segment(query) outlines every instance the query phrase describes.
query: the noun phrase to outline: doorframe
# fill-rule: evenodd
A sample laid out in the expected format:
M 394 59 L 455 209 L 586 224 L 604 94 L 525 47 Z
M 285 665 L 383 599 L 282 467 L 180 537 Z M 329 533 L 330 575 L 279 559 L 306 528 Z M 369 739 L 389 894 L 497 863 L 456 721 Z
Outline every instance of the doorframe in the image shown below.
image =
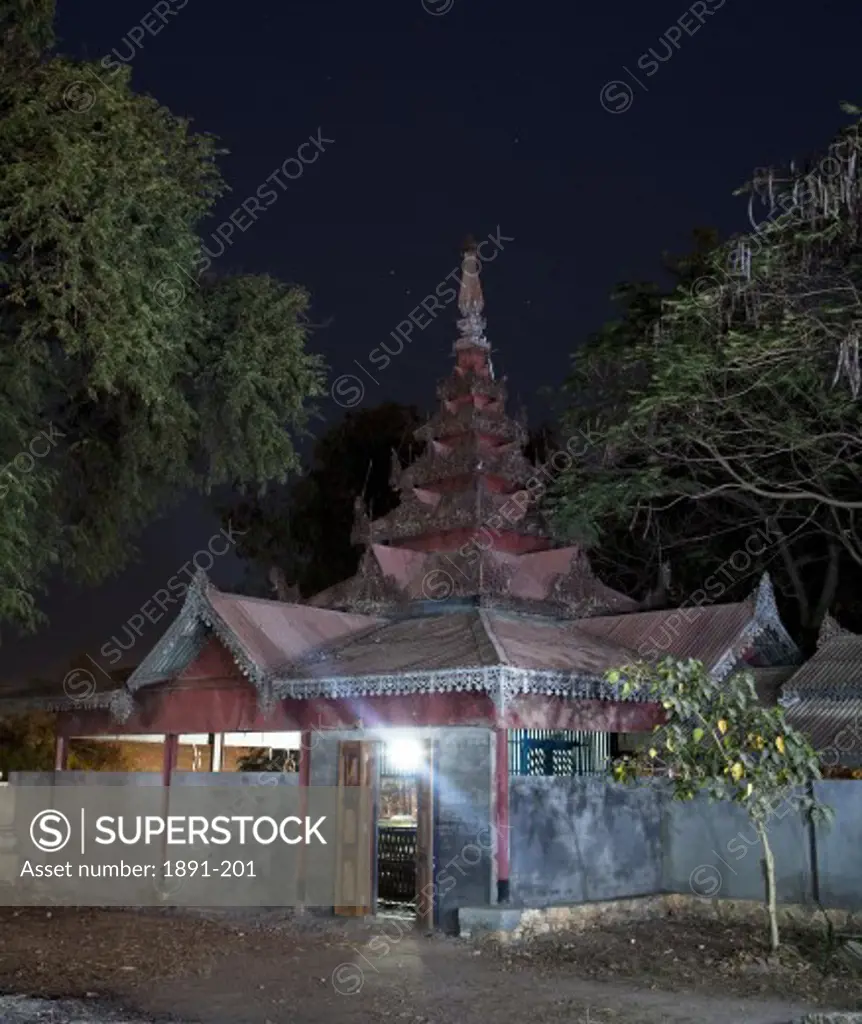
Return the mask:
M 427 772 L 428 807 L 425 812 L 423 832 L 428 832 L 420 837 L 420 829 L 423 818 L 421 795 L 423 787 L 420 777 L 416 775 L 417 801 L 416 846 L 417 850 L 414 871 L 415 882 L 414 903 L 416 911 L 416 927 L 430 930 L 436 927 L 439 913 L 437 894 L 436 827 L 438 803 L 437 767 L 438 757 L 438 743 L 434 736 L 423 729 L 408 730 L 398 729 L 399 733 L 415 731 L 417 742 L 421 744 L 423 751 L 423 772 Z M 382 748 L 387 741 L 386 736 L 376 735 L 370 742 L 374 744 L 374 776 L 372 782 L 372 805 L 374 836 L 372 862 L 372 895 L 371 912 L 375 917 L 378 913 L 379 881 L 378 865 L 379 861 L 379 821 Z M 420 900 L 422 888 L 432 885 L 432 895 L 428 912 L 420 914 Z M 427 860 L 425 873 L 420 871 L 419 859 L 423 844 L 421 840 L 425 840 L 424 844 Z
M 432 930 L 436 926 L 437 910 L 436 885 L 436 857 L 435 852 L 437 792 L 437 744 L 433 736 L 423 736 L 419 738 L 423 750 L 422 773 L 417 780 L 417 818 L 415 880 L 416 927 L 423 930 Z M 431 886 L 431 899 L 423 898 L 423 891 Z M 421 863 L 424 854 L 425 864 Z

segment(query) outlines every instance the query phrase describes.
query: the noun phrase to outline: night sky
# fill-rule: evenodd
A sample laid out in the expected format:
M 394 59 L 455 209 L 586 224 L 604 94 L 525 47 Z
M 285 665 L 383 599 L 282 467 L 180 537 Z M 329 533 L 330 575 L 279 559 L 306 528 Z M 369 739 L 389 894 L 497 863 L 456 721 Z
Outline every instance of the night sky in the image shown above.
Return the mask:
M 746 201 L 731 194 L 753 169 L 824 147 L 845 121 L 839 102 L 862 100 L 858 68 L 862 14 L 857 0 L 821 0 L 815 10 L 797 0 L 652 0 L 648 3 L 517 3 L 510 0 L 297 0 L 240 4 L 219 0 L 58 0 L 60 49 L 73 56 L 131 63 L 134 85 L 219 138 L 230 152 L 221 165 L 232 192 L 223 199 L 208 230 L 213 231 L 278 171 L 277 199 L 237 230 L 213 270 L 266 272 L 309 288 L 317 325 L 313 343 L 331 366 L 331 379 L 353 374 L 338 390 L 342 400 L 369 406 L 388 399 L 432 407 L 434 381 L 449 370 L 455 307 L 440 312 L 383 371 L 369 356 L 413 310 L 456 268 L 462 239 L 500 233 L 508 239 L 482 275 L 496 373 L 508 375 L 513 404 L 525 401 L 535 423 L 549 416 L 540 388 L 557 388 L 567 371 L 568 354 L 612 312 L 607 293 L 621 280 L 656 277 L 661 251 L 685 252 L 694 226 L 714 226 L 724 233 L 746 228 Z M 93 654 L 219 529 L 203 498 L 188 500 L 144 535 L 141 562 L 97 591 L 53 583 L 43 607 L 52 624 L 32 638 L 5 634 L 2 675 L 43 674 L 81 651 Z M 224 555 L 209 574 L 225 588 L 241 575 L 240 563 Z M 139 661 L 167 618 L 140 641 L 129 660 Z M 329 398 L 323 411 L 332 423 L 343 411 Z M 323 151 L 302 143 L 321 137 Z

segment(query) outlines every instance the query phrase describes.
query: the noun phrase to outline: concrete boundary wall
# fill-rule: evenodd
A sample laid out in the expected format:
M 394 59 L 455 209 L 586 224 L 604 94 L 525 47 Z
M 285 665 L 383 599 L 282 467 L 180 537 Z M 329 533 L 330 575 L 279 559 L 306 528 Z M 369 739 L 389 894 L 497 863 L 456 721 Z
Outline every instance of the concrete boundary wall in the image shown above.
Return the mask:
M 712 803 L 703 797 L 690 802 L 673 801 L 666 785 L 656 780 L 628 786 L 597 778 L 514 777 L 510 780 L 511 896 L 513 905 L 525 907 L 619 899 L 665 893 L 738 900 L 761 900 L 764 892 L 761 844 L 742 807 L 729 803 Z M 830 826 L 809 826 L 789 799 L 776 809 L 767 831 L 775 858 L 778 898 L 784 904 L 822 903 L 825 907 L 862 910 L 862 874 L 859 869 L 862 840 L 862 780 L 831 780 L 815 784 L 816 798 L 833 809 L 834 819 Z
M 603 778 L 523 777 L 510 777 L 511 898 L 527 905 L 616 899 L 659 892 L 662 884 L 662 852 L 663 794 L 660 787 L 649 783 L 630 788 L 607 784 Z

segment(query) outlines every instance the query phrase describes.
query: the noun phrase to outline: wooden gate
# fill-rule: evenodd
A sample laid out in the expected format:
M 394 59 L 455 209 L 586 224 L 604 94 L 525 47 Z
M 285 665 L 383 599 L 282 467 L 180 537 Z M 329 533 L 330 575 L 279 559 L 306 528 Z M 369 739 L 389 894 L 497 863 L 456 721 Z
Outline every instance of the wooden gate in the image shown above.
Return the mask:
M 336 884 L 337 902 L 333 912 L 343 916 L 363 916 L 372 912 L 375 829 L 373 814 L 373 789 L 375 778 L 374 744 L 360 741 L 344 741 L 339 744 L 339 762 L 338 785 L 340 790 L 356 787 L 367 789 L 367 797 L 360 810 L 359 801 L 352 799 L 348 802 L 343 797 L 339 802 L 339 841 L 337 863 L 338 876 Z

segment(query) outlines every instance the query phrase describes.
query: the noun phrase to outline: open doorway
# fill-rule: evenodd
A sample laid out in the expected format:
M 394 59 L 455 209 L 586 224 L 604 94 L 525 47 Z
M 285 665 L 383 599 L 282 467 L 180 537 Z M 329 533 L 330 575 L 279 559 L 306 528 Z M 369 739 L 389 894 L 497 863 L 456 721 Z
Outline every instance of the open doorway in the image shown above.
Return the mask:
M 430 745 L 413 733 L 400 733 L 380 744 L 377 831 L 377 913 L 413 920 L 424 915 L 424 909 L 418 896 L 428 880 L 425 865 L 430 855 L 429 815 L 430 787 Z
M 374 811 L 367 830 L 348 829 L 342 843 L 338 890 L 345 898 L 337 898 L 335 914 L 353 916 L 375 913 L 406 919 L 421 927 L 433 928 L 434 914 L 433 887 L 433 743 L 417 734 L 398 731 L 385 740 L 339 741 L 339 788 L 358 786 L 368 789 Z M 345 816 L 345 824 L 354 819 Z M 356 894 L 367 894 L 362 900 Z

